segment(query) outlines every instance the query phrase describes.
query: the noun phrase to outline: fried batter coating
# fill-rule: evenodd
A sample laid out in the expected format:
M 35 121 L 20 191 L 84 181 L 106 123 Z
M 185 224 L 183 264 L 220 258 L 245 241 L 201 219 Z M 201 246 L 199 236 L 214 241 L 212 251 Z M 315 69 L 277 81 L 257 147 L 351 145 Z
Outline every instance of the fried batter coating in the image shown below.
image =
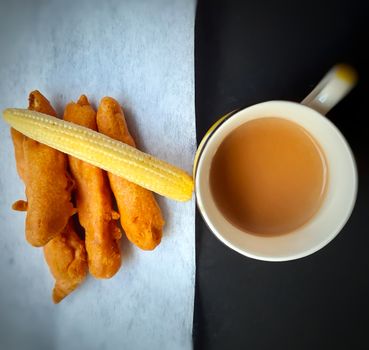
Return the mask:
M 151 191 L 149 191 L 139 186 L 113 174 L 108 173 L 110 184 L 118 205 L 120 216 L 121 224 L 129 240 L 143 250 L 152 250 L 159 244 L 161 240 L 164 221 L 159 207 Z M 128 130 L 122 109 L 116 100 L 110 97 L 104 97 L 101 101 L 97 113 L 97 121 L 98 131 L 114 139 L 118 140 L 135 147 L 135 143 Z
M 28 205 L 27 201 L 22 200 L 18 200 L 12 204 L 12 209 L 16 211 L 27 211 Z
M 67 223 L 70 216 L 74 214 L 75 210 L 71 201 L 71 192 L 73 183 L 67 172 L 67 160 L 66 155 L 54 149 L 33 140 L 12 129 L 11 133 L 13 141 L 18 172 L 26 187 L 27 204 L 19 201 L 13 204 L 14 210 L 23 210 L 27 209 L 26 224 L 26 238 L 29 243 L 34 246 L 43 246 L 51 239 L 63 230 Z M 29 96 L 29 109 L 51 115 L 56 117 L 56 113 L 47 99 L 38 91 L 32 91 Z
M 113 211 L 111 194 L 107 177 L 104 171 L 96 167 L 68 155 L 71 172 L 75 180 L 77 205 L 78 214 L 80 223 L 85 229 L 85 241 L 88 258 L 89 270 L 92 275 L 97 278 L 110 278 L 119 270 L 121 263 L 121 258 L 119 246 L 119 241 L 121 234 L 116 221 L 120 217 L 117 213 Z M 96 113 L 90 105 L 86 96 L 82 95 L 77 103 L 70 103 L 66 106 L 64 114 L 64 120 L 68 121 L 96 130 Z
M 13 210 L 27 211 L 27 227 L 26 236 L 32 245 L 44 245 L 44 253 L 46 261 L 56 281 L 52 296 L 54 303 L 58 303 L 81 283 L 87 273 L 87 258 L 84 243 L 76 234 L 71 223 L 67 224 L 69 218 L 75 210 L 70 202 L 71 196 L 71 181 L 66 171 L 67 160 L 65 155 L 44 145 L 38 143 L 26 137 L 14 129 L 10 129 L 13 141 L 18 174 L 26 185 L 26 191 L 28 202 L 21 200 L 16 201 L 12 206 Z M 56 116 L 55 112 L 47 100 L 37 91 L 30 93 L 29 102 L 30 109 Z M 47 233 L 49 228 L 51 229 L 52 237 Z
M 47 243 L 44 247 L 44 256 L 52 274 L 56 280 L 52 295 L 54 303 L 58 303 L 69 294 L 78 287 L 78 286 L 85 278 L 88 270 L 87 257 L 84 243 L 78 236 L 73 228 L 72 219 L 70 219 L 69 222 L 62 232 Z
M 13 143 L 17 170 L 19 177 L 23 180 L 21 181 L 25 182 L 25 168 L 24 159 L 23 144 L 25 137 L 23 134 L 12 128 L 11 129 L 11 135 Z

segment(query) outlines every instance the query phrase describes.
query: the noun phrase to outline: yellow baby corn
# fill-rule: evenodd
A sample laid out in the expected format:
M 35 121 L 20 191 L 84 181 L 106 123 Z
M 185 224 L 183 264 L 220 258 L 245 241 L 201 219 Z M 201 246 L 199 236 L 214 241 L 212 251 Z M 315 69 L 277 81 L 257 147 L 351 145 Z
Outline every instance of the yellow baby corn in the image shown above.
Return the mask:
M 24 109 L 9 108 L 3 111 L 4 119 L 15 129 L 27 136 L 37 141 L 87 162 L 162 195 L 180 201 L 185 201 L 191 198 L 193 190 L 193 180 L 189 175 L 180 169 L 132 147 L 89 129 L 48 115 Z

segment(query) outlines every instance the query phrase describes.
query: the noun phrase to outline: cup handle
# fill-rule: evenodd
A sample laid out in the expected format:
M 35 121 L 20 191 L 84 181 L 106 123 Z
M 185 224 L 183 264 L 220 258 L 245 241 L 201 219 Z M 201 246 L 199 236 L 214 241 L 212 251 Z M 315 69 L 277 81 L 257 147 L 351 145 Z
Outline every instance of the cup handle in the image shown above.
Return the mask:
M 338 102 L 344 98 L 355 85 L 357 81 L 357 74 L 354 68 L 345 64 L 338 64 L 329 71 L 312 91 L 301 103 L 315 110 L 324 115 L 335 106 Z

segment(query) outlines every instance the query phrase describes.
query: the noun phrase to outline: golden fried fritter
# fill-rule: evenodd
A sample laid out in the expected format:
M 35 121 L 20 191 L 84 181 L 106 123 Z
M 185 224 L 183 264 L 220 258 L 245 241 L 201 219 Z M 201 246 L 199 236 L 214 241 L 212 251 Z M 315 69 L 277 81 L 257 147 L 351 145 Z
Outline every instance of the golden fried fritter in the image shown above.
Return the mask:
M 56 280 L 52 295 L 54 303 L 58 303 L 69 294 L 78 287 L 78 286 L 85 278 L 88 270 L 87 257 L 84 243 L 78 236 L 74 230 L 71 218 L 64 230 L 51 240 L 44 246 L 44 256 L 52 274 Z
M 142 249 L 147 250 L 152 250 L 159 244 L 161 240 L 164 221 L 159 207 L 151 191 L 149 191 L 139 186 L 113 174 L 108 173 L 110 184 L 118 205 L 120 216 L 121 224 L 129 240 Z M 135 147 L 135 143 L 128 130 L 122 109 L 115 99 L 108 97 L 104 97 L 101 101 L 97 113 L 97 121 L 98 131 L 114 139 L 118 140 Z
M 11 131 L 14 146 L 18 172 L 25 184 L 26 188 L 27 206 L 25 203 L 17 202 L 12 207 L 17 210 L 23 210 L 27 207 L 26 226 L 26 237 L 29 243 L 34 246 L 43 246 L 51 239 L 63 230 L 67 223 L 69 218 L 75 211 L 71 202 L 71 192 L 73 183 L 67 172 L 67 159 L 66 155 L 54 149 L 26 137 L 15 130 Z M 29 109 L 54 116 L 56 116 L 56 112 L 52 107 L 47 99 L 38 91 L 32 91 L 29 96 Z
M 44 245 L 44 255 L 50 269 L 56 280 L 53 292 L 53 299 L 55 303 L 59 302 L 79 285 L 87 274 L 87 258 L 84 243 L 75 233 L 71 223 L 67 223 L 74 210 L 70 201 L 71 197 L 71 181 L 66 170 L 67 162 L 64 154 L 30 139 L 12 128 L 11 133 L 14 146 L 18 173 L 25 184 L 28 201 L 19 200 L 14 203 L 12 209 L 20 211 L 27 211 L 27 227 L 26 236 L 32 245 Z M 37 91 L 30 93 L 29 104 L 30 109 L 56 116 L 55 112 L 47 100 Z
M 119 241 L 121 234 L 116 221 L 120 216 L 112 209 L 112 199 L 108 180 L 104 171 L 96 167 L 68 155 L 69 160 L 70 169 L 75 181 L 78 216 L 81 224 L 85 229 L 85 241 L 88 258 L 89 270 L 92 275 L 97 278 L 110 278 L 119 270 L 121 263 L 121 258 L 119 246 Z M 90 105 L 86 96 L 82 95 L 77 103 L 70 103 L 66 106 L 64 114 L 64 119 L 91 129 L 96 130 L 96 113 Z

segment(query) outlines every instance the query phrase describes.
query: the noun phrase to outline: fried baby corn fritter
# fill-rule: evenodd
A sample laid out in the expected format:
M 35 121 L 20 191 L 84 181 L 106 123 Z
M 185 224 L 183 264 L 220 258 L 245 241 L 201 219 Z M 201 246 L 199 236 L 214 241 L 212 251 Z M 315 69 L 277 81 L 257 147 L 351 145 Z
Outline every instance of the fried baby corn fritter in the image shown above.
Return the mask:
M 26 224 L 26 238 L 29 243 L 34 246 L 43 246 L 51 239 L 63 230 L 67 223 L 70 216 L 74 214 L 75 210 L 71 201 L 71 194 L 73 183 L 67 172 L 67 159 L 66 155 L 54 149 L 26 137 L 14 130 L 11 131 L 15 151 L 18 173 L 25 183 L 27 200 L 28 204 L 17 202 L 13 205 L 14 209 L 27 209 Z M 29 109 L 51 115 L 56 116 L 56 112 L 52 107 L 47 99 L 38 91 L 32 91 L 29 96 Z
M 115 175 L 108 173 L 110 184 L 118 205 L 120 216 L 121 224 L 129 240 L 140 248 L 146 250 L 152 250 L 160 243 L 162 235 L 162 230 L 164 223 L 160 208 L 151 192 L 133 183 Z M 122 109 L 115 99 L 108 97 L 104 97 L 101 101 L 97 113 L 97 121 L 98 131 L 112 138 L 123 142 L 131 146 L 135 147 L 135 143 L 128 130 Z
M 85 229 L 85 241 L 88 258 L 89 270 L 92 275 L 97 278 L 110 278 L 119 270 L 121 263 L 121 258 L 119 246 L 119 241 L 121 234 L 116 221 L 120 215 L 114 211 L 112 207 L 112 199 L 108 181 L 106 174 L 103 170 L 68 155 L 71 172 L 75 180 L 78 216 L 81 224 Z M 66 106 L 64 114 L 64 120 L 96 130 L 96 113 L 90 105 L 86 96 L 82 95 L 77 103 L 70 103 Z
M 12 207 L 14 210 L 27 211 L 27 215 L 32 217 L 31 222 L 38 219 L 41 223 L 45 223 L 41 230 L 45 230 L 56 222 L 60 228 L 64 219 L 68 220 L 74 210 L 70 202 L 71 181 L 66 171 L 66 158 L 62 153 L 29 139 L 14 129 L 10 129 L 14 145 L 17 168 L 19 175 L 25 184 L 28 202 L 20 200 L 15 202 Z M 87 259 L 84 243 L 75 232 L 70 222 L 59 231 L 44 247 L 44 253 L 46 261 L 56 281 L 52 296 L 55 303 L 59 302 L 76 288 L 83 280 L 87 273 Z M 48 101 L 37 91 L 30 93 L 29 108 L 40 112 L 57 115 Z M 50 220 L 50 211 L 60 209 L 59 204 L 50 202 L 53 199 L 58 202 L 59 192 L 65 192 L 61 199 L 66 206 L 66 211 L 52 214 L 51 218 L 60 216 L 62 219 Z M 45 189 L 40 193 L 51 192 L 48 196 L 40 197 L 35 191 L 41 188 Z M 62 172 L 58 173 L 51 171 L 43 172 L 43 170 L 51 169 L 54 164 Z M 38 212 L 39 208 L 45 208 L 45 211 Z M 37 231 L 31 237 L 37 236 Z M 37 171 L 33 171 L 33 166 Z M 53 188 L 55 182 L 56 189 Z M 65 184 L 66 188 L 62 189 Z
M 76 289 L 86 276 L 88 268 L 87 260 L 87 256 L 84 243 L 78 236 L 75 231 L 72 222 L 72 218 L 61 233 L 47 243 L 44 247 L 44 256 L 52 274 L 56 280 L 52 295 L 54 303 L 58 303 L 74 290 Z

